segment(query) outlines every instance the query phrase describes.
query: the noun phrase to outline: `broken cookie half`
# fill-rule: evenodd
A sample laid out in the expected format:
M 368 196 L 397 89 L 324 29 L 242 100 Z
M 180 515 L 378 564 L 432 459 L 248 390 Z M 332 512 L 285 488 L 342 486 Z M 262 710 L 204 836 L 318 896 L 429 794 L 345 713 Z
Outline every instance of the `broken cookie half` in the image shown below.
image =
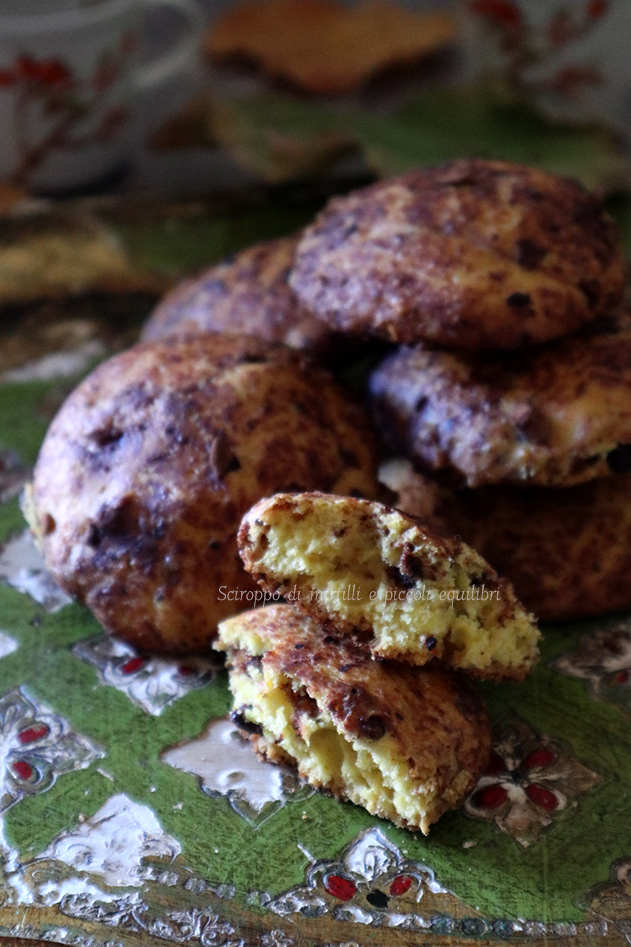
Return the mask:
M 215 649 L 226 651 L 230 685 L 236 703 L 232 718 L 249 733 L 258 753 L 272 761 L 291 765 L 312 785 L 360 805 L 373 814 L 425 834 L 442 813 L 461 804 L 486 766 L 490 748 L 490 725 L 484 704 L 471 685 L 458 675 L 439 668 L 408 667 L 390 662 L 377 662 L 351 642 L 326 635 L 312 619 L 285 603 L 246 612 L 221 622 Z
M 445 539 L 421 521 L 400 511 L 374 502 L 319 493 L 279 494 L 257 503 L 243 518 L 239 533 L 239 550 L 246 569 L 269 593 L 277 593 L 335 633 L 350 636 L 375 656 L 421 666 L 434 659 L 487 680 L 522 680 L 537 662 L 539 633 L 533 616 L 527 613 L 516 598 L 512 586 L 472 549 L 457 539 Z

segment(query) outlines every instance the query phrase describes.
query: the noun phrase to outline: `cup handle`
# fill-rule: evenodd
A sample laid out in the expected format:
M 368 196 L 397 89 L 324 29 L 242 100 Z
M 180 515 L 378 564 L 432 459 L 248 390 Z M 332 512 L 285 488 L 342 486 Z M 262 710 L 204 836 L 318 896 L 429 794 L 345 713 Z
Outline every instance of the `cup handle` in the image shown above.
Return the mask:
M 157 59 L 139 67 L 135 70 L 134 79 L 136 86 L 142 90 L 147 90 L 159 84 L 182 71 L 194 58 L 198 46 L 199 36 L 204 24 L 204 19 L 202 13 L 195 0 L 142 0 L 143 6 L 150 7 L 160 5 L 167 6 L 179 11 L 184 17 L 187 23 L 184 34 L 178 41 L 175 46 Z

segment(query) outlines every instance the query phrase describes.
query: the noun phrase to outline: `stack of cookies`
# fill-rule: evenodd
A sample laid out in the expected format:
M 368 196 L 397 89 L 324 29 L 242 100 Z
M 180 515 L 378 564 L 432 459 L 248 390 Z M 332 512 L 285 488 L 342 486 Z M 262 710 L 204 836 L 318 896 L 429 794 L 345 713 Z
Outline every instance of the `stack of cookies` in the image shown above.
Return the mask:
M 333 200 L 305 232 L 296 249 L 290 283 L 301 304 L 335 331 L 379 338 L 398 345 L 374 371 L 370 380 L 370 401 L 384 441 L 410 463 L 386 466 L 384 479 L 398 494 L 398 506 L 432 520 L 442 531 L 459 534 L 513 581 L 518 595 L 540 618 L 559 619 L 598 614 L 631 605 L 631 503 L 631 316 L 620 305 L 627 273 L 617 230 L 598 199 L 575 182 L 526 167 L 497 162 L 471 160 L 407 174 Z
M 621 305 L 627 270 L 616 229 L 598 198 L 573 181 L 520 165 L 471 159 L 418 171 L 333 199 L 303 235 L 260 244 L 213 268 L 166 297 L 144 329 L 147 340 L 182 333 L 243 332 L 289 345 L 331 365 L 346 364 L 368 340 L 395 348 L 371 375 L 370 396 L 373 413 L 387 447 L 408 460 L 385 465 L 381 479 L 396 493 L 399 506 L 434 523 L 442 532 L 459 534 L 513 581 L 522 600 L 543 619 L 577 618 L 631 606 L 631 505 L 627 498 L 631 484 L 631 317 Z
M 244 516 L 239 533 L 239 550 L 245 566 L 274 604 L 229 618 L 220 625 L 216 649 L 226 651 L 236 722 L 247 731 L 261 756 L 296 767 L 304 779 L 399 825 L 424 832 L 445 811 L 461 804 L 485 768 L 491 744 L 487 709 L 463 673 L 490 680 L 522 680 L 537 660 L 539 631 L 516 599 L 511 587 L 479 555 L 458 540 L 446 540 L 410 516 L 376 502 L 319 493 L 278 494 L 259 502 Z

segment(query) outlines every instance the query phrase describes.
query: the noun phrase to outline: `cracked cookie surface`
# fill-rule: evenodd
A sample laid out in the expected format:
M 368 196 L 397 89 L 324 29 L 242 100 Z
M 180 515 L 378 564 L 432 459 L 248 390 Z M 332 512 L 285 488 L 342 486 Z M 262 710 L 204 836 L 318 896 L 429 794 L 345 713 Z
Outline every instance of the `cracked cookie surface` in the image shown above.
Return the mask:
M 490 749 L 490 726 L 484 703 L 468 681 L 456 674 L 437 668 L 412 668 L 389 662 L 376 662 L 350 643 L 326 634 L 319 625 L 286 603 L 258 609 L 224 620 L 215 647 L 227 652 L 230 686 L 234 696 L 233 720 L 247 731 L 259 755 L 294 767 L 309 783 L 362 806 L 375 815 L 390 819 L 398 825 L 427 833 L 430 825 L 445 811 L 461 804 L 485 767 Z
M 561 337 L 607 312 L 621 299 L 627 269 L 616 228 L 599 199 L 574 181 L 520 165 L 496 161 L 462 160 L 438 167 L 415 171 L 333 199 L 304 233 L 298 245 L 290 281 L 304 305 L 334 329 L 406 343 L 428 340 L 450 347 L 476 349 L 515 348 Z
M 237 552 L 236 535 L 241 516 L 256 500 L 278 490 L 312 488 L 375 494 L 373 438 L 365 413 L 323 371 L 314 367 L 305 356 L 282 346 L 246 337 L 208 335 L 140 344 L 103 363 L 74 390 L 52 422 L 40 452 L 24 511 L 50 571 L 68 593 L 87 605 L 105 629 L 147 649 L 184 653 L 206 647 L 215 634 L 218 620 L 244 607 L 239 593 L 255 594 L 256 586 L 244 572 Z

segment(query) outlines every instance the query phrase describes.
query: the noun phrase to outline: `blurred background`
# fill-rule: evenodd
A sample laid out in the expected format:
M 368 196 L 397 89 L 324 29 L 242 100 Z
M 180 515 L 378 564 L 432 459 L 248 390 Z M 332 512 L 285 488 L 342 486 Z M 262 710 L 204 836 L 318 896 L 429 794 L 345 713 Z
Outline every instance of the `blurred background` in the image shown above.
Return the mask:
M 631 34 L 631 4 L 624 0 L 378 0 L 354 3 L 337 0 L 197 0 L 204 22 L 197 59 L 165 86 L 144 96 L 138 116 L 138 153 L 124 189 L 186 194 L 262 181 L 272 184 L 302 180 L 341 180 L 395 173 L 415 165 L 467 155 L 514 158 L 580 177 L 588 186 L 610 192 L 626 190 L 628 182 L 628 134 L 631 129 L 631 69 L 626 52 Z M 181 25 L 175 12 L 157 7 L 147 19 L 142 56 L 160 54 Z

